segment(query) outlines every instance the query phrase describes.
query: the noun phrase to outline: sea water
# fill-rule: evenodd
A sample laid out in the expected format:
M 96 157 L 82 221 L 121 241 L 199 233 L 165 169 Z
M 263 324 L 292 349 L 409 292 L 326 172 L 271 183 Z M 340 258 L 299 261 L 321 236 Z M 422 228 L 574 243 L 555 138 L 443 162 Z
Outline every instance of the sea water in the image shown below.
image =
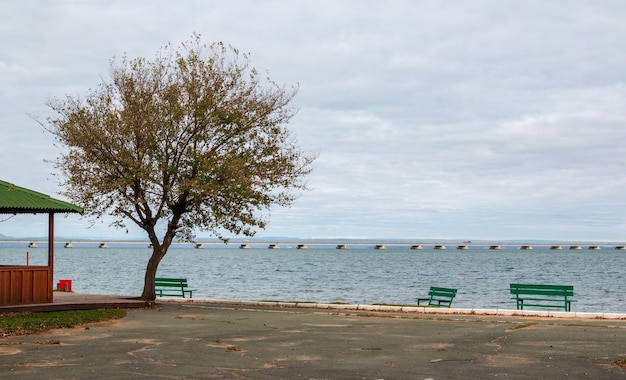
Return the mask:
M 171 247 L 159 267 L 157 276 L 187 278 L 195 299 L 263 300 L 309 302 L 344 302 L 354 304 L 415 304 L 415 297 L 425 297 L 430 286 L 458 288 L 458 293 L 452 305 L 459 308 L 484 308 L 515 309 L 515 304 L 509 293 L 509 283 L 536 283 L 573 285 L 576 302 L 572 304 L 572 311 L 626 313 L 626 303 L 624 271 L 626 267 L 626 252 L 607 248 L 598 251 L 586 250 L 553 250 L 547 249 L 521 250 L 513 247 L 496 250 L 473 246 L 467 250 L 436 250 L 429 248 L 414 251 L 407 246 L 392 247 L 386 250 L 377 250 L 372 247 L 359 247 L 342 250 L 310 247 L 306 249 L 287 248 L 273 249 L 262 248 L 238 249 L 231 245 L 220 248 L 193 249 L 191 245 Z M 102 249 L 93 245 L 71 248 L 55 247 L 54 273 L 55 283 L 60 279 L 71 279 L 74 292 L 90 294 L 141 295 L 146 265 L 152 251 L 147 245 L 123 245 Z M 27 251 L 30 265 L 47 265 L 47 247 L 36 248 L 0 243 L 0 265 L 24 265 Z

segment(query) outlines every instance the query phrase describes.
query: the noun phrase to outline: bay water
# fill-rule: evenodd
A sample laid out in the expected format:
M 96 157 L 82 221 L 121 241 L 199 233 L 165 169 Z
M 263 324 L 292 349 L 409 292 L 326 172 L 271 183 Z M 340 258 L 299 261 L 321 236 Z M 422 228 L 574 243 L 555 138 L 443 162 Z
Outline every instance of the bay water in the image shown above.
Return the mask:
M 425 297 L 430 286 L 458 288 L 458 294 L 452 306 L 460 308 L 483 308 L 516 309 L 509 293 L 509 283 L 536 283 L 573 285 L 576 302 L 572 304 L 572 311 L 626 313 L 626 297 L 625 286 L 626 252 L 607 248 L 600 250 L 554 250 L 546 249 L 521 250 L 514 247 L 497 250 L 473 246 L 467 250 L 436 250 L 426 247 L 422 250 L 413 250 L 408 246 L 392 246 L 385 250 L 375 250 L 373 246 L 351 247 L 346 250 L 336 250 L 333 246 L 298 249 L 294 246 L 269 249 L 265 246 L 239 250 L 237 245 L 209 245 L 204 249 L 194 249 L 192 245 L 179 244 L 172 247 L 160 264 L 157 276 L 187 278 L 196 299 L 261 300 L 329 303 L 340 302 L 355 304 L 415 304 L 415 297 Z M 78 293 L 140 296 L 142 291 L 145 269 L 152 251 L 147 244 L 109 244 L 109 248 L 103 249 L 94 244 L 75 244 L 74 248 L 55 247 L 54 275 L 56 284 L 59 279 L 71 279 L 73 291 Z M 24 265 L 27 251 L 29 265 L 47 265 L 47 249 L 44 244 L 37 248 L 28 248 L 23 244 L 1 242 L 0 247 L 0 265 Z

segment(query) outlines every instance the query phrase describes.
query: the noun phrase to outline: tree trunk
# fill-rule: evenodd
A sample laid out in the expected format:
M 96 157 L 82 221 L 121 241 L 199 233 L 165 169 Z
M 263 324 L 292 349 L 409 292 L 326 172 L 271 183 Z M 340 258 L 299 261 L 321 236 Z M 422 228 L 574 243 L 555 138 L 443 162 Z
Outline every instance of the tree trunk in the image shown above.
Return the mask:
M 176 234 L 177 225 L 180 215 L 175 215 L 173 219 L 175 222 L 168 223 L 168 228 L 163 239 L 162 243 L 159 242 L 154 231 L 153 226 L 147 230 L 148 234 L 153 245 L 153 252 L 149 260 L 146 268 L 143 293 L 142 292 L 141 300 L 150 301 L 154 301 L 156 298 L 155 285 L 155 279 L 158 267 L 161 261 L 167 252 Z
M 141 299 L 147 301 L 153 301 L 156 299 L 155 284 L 155 279 L 158 266 L 164 254 L 162 251 L 163 247 L 160 245 L 153 245 L 153 252 L 148 262 L 147 267 L 145 272 L 144 287 Z

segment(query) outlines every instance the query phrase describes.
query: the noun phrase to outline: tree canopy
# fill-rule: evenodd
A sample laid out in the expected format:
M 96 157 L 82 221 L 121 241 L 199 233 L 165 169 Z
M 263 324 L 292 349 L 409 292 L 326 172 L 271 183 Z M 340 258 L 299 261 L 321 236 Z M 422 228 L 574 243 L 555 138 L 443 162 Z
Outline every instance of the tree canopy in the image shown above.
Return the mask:
M 279 85 L 250 66 L 249 56 L 219 42 L 205 46 L 197 36 L 176 48 L 169 44 L 162 48 L 153 60 L 121 58 L 111 60 L 110 81 L 105 80 L 85 95 L 49 99 L 48 104 L 58 116 L 48 118 L 45 127 L 66 149 L 54 163 L 64 174 L 62 178 L 66 197 L 84 207 L 86 214 L 96 217 L 112 215 L 116 225 L 123 226 L 130 220 L 146 231 L 154 251 L 148 264 L 142 299 L 155 299 L 154 279 L 158 265 L 174 238 L 192 240 L 196 230 L 208 231 L 221 238 L 223 231 L 250 236 L 266 226 L 268 210 L 274 205 L 288 206 L 296 199 L 300 190 L 306 189 L 304 178 L 310 171 L 315 157 L 304 153 L 286 126 L 296 112 L 289 104 L 297 92 L 297 86 L 287 87 Z M 157 223 L 167 221 L 164 235 L 158 236 Z

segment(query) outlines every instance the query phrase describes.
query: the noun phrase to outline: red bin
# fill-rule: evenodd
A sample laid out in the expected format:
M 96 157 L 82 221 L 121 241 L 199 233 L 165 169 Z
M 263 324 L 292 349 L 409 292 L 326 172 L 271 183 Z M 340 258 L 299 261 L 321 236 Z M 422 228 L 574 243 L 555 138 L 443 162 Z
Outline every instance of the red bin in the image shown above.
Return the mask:
M 57 290 L 69 292 L 73 291 L 72 290 L 72 280 L 66 279 L 60 279 L 57 285 Z

